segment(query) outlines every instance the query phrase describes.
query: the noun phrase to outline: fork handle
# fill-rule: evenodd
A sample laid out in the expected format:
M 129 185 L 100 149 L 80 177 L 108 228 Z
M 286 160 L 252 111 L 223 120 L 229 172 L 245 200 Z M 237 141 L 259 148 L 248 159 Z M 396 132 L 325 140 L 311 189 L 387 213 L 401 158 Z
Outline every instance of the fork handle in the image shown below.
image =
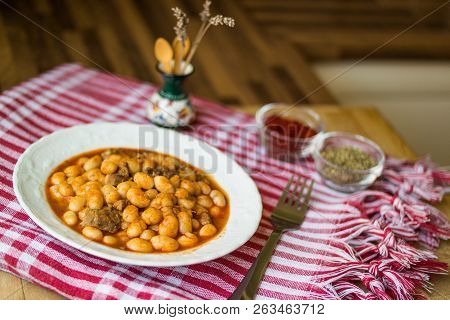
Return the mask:
M 282 231 L 275 229 L 271 234 L 263 249 L 259 254 L 254 264 L 256 264 L 252 274 L 246 276 L 251 276 L 251 277 L 247 285 L 241 298 L 241 300 L 250 300 L 254 299 L 257 291 L 273 252 L 282 234 Z M 252 267 L 250 270 L 253 270 L 253 265 Z

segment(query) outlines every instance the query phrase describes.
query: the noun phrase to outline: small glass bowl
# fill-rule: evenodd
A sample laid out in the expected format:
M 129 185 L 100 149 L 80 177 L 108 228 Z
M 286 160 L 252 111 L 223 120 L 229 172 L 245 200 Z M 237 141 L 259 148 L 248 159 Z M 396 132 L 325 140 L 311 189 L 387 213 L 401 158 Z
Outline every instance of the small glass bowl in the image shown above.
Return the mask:
M 384 153 L 379 146 L 372 141 L 362 136 L 343 132 L 328 132 L 320 135 L 315 138 L 311 145 L 311 154 L 314 160 L 316 168 L 326 185 L 336 190 L 344 192 L 353 192 L 365 189 L 371 185 L 381 174 L 383 170 L 385 159 Z M 358 170 L 348 169 L 330 162 L 321 156 L 321 152 L 331 147 L 352 147 L 357 148 L 368 154 L 376 161 L 376 165 L 366 170 Z
M 304 107 L 295 107 L 280 103 L 272 103 L 264 106 L 256 112 L 256 122 L 260 131 L 261 142 L 268 156 L 284 161 L 293 162 L 297 161 L 300 157 L 302 150 L 306 148 L 317 134 L 324 132 L 324 125 L 319 115 L 311 109 Z M 267 129 L 266 118 L 277 115 L 283 118 L 294 120 L 302 124 L 307 126 L 315 131 L 316 135 L 304 138 L 289 137 L 272 130 Z

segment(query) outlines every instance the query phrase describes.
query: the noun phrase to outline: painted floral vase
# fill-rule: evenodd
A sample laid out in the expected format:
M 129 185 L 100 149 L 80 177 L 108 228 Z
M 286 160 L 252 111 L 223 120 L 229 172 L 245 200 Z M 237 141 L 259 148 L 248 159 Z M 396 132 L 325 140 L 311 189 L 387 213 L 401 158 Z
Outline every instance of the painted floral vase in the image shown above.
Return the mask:
M 191 64 L 186 67 L 184 74 L 179 75 L 164 73 L 157 65 L 157 70 L 162 76 L 163 80 L 163 84 L 162 88 L 151 96 L 147 109 L 147 118 L 153 123 L 160 126 L 173 128 L 180 127 L 184 127 L 190 124 L 194 118 L 194 110 L 188 95 L 183 90 L 182 85 L 185 79 L 193 73 L 194 69 Z

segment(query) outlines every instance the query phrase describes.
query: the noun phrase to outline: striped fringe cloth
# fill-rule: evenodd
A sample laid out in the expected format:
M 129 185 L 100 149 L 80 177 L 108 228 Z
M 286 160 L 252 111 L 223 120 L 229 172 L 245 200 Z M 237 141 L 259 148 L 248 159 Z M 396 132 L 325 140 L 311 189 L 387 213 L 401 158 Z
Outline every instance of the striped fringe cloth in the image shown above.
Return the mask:
M 349 195 L 334 191 L 325 186 L 309 160 L 296 164 L 288 164 L 266 157 L 261 149 L 253 117 L 227 109 L 215 103 L 195 98 L 193 102 L 197 109 L 197 119 L 193 129 L 186 132 L 211 144 L 230 155 L 250 173 L 262 195 L 264 207 L 263 219 L 255 235 L 239 249 L 226 256 L 210 262 L 186 267 L 162 268 L 128 266 L 101 259 L 79 251 L 53 238 L 37 226 L 20 207 L 13 192 L 12 175 L 15 163 L 27 147 L 41 137 L 61 128 L 97 121 L 146 123 L 145 108 L 148 97 L 156 90 L 154 86 L 88 69 L 76 64 L 65 64 L 4 92 L 0 98 L 0 269 L 53 290 L 69 298 L 82 299 L 224 299 L 229 297 L 245 275 L 271 232 L 271 225 L 268 217 L 289 177 L 294 173 L 316 180 L 309 211 L 301 229 L 284 234 L 270 263 L 258 293 L 259 299 L 406 299 L 421 298 L 420 289 L 431 289 L 429 273 L 447 273 L 447 264 L 437 261 L 431 250 L 438 246 L 440 239 L 449 239 L 450 227 L 445 215 L 427 203 L 440 201 L 450 180 L 450 173 L 437 170 L 425 160 L 414 163 L 388 158 L 383 175 L 371 189 Z M 418 249 L 416 244 L 422 244 L 429 249 Z

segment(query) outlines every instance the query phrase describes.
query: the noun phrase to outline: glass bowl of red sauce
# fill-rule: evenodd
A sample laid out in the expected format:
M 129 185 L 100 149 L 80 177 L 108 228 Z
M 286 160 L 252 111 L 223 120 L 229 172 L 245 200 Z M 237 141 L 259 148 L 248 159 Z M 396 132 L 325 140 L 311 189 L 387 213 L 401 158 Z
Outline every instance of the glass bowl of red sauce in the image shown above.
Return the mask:
M 280 103 L 272 103 L 262 107 L 256 114 L 256 121 L 260 131 L 261 141 L 267 155 L 282 161 L 294 162 L 299 159 L 303 150 L 310 144 L 312 139 L 318 134 L 324 131 L 324 125 L 319 115 L 311 109 L 304 107 L 292 106 Z

